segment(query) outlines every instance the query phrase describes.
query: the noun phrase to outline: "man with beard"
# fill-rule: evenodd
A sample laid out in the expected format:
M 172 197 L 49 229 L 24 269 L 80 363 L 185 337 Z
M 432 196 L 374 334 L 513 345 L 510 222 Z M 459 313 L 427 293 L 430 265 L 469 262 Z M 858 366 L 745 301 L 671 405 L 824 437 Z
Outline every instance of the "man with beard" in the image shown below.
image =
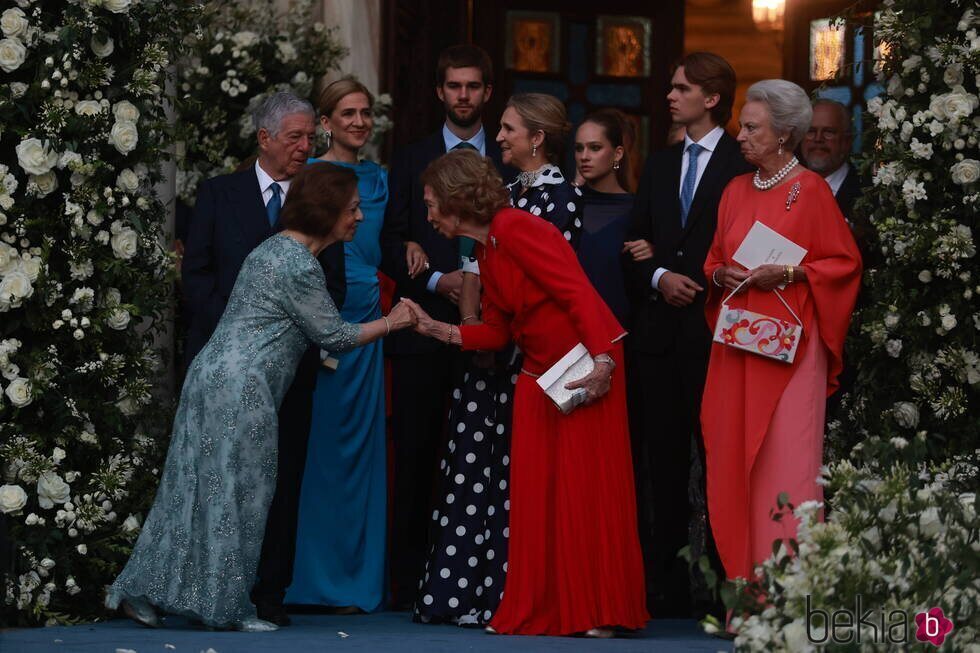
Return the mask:
M 455 45 L 441 52 L 437 66 L 436 94 L 445 107 L 446 119 L 440 131 L 395 153 L 389 176 L 389 197 L 382 234 L 382 270 L 396 281 L 396 296 L 414 299 L 433 318 L 458 324 L 460 320 L 457 305 L 463 277 L 460 268 L 460 241 L 443 239 L 428 222 L 419 176 L 429 163 L 452 149 L 473 148 L 502 167 L 500 150 L 492 138 L 488 139 L 482 123 L 482 109 L 492 94 L 493 67 L 487 53 L 474 45 Z M 394 607 L 411 609 L 425 559 L 429 501 L 452 380 L 453 352 L 444 344 L 407 330 L 386 338 L 385 346 L 392 363 L 392 434 L 394 445 L 394 477 L 391 567 Z M 428 258 L 425 270 L 412 277 L 406 263 L 405 242 L 418 242 Z
M 849 114 L 845 106 L 835 101 L 827 99 L 818 99 L 813 104 L 813 118 L 809 129 L 801 145 L 801 153 L 808 168 L 824 177 L 831 189 L 844 216 L 851 224 L 855 231 L 859 231 L 853 223 L 853 206 L 861 191 L 861 184 L 855 168 L 849 164 L 848 160 L 853 143 L 853 136 Z

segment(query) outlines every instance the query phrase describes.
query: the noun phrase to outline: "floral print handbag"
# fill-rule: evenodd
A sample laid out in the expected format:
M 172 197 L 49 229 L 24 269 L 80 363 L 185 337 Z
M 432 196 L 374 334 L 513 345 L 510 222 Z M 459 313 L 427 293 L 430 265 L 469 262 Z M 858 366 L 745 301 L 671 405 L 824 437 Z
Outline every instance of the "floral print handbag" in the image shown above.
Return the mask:
M 744 280 L 723 300 L 714 331 L 713 341 L 742 350 L 789 364 L 793 363 L 802 335 L 802 321 L 782 297 L 777 288 L 772 291 L 795 319 L 796 323 L 741 308 L 732 307 L 727 304 L 743 285 Z

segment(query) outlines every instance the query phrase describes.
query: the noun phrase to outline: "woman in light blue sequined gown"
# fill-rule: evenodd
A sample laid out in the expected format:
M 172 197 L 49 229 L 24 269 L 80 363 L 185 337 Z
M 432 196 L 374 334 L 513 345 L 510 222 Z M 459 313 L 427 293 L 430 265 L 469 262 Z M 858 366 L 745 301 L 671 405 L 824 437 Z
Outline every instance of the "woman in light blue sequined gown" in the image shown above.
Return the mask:
M 360 324 L 344 322 L 327 292 L 324 275 L 315 255 L 332 242 L 352 240 L 361 216 L 354 172 L 334 166 L 310 166 L 294 176 L 280 219 L 286 230 L 262 243 L 246 259 L 217 330 L 189 368 L 175 419 L 169 451 L 157 495 L 129 561 L 108 592 L 105 604 L 110 608 L 122 607 L 127 615 L 146 625 L 159 625 L 155 610 L 192 617 L 211 627 L 230 627 L 248 631 L 275 630 L 274 625 L 258 620 L 248 594 L 254 582 L 268 508 L 274 493 L 277 469 L 277 411 L 300 358 L 310 342 L 330 351 L 343 351 L 378 340 L 391 330 L 408 326 L 413 317 L 404 305 L 397 306 L 388 316 Z

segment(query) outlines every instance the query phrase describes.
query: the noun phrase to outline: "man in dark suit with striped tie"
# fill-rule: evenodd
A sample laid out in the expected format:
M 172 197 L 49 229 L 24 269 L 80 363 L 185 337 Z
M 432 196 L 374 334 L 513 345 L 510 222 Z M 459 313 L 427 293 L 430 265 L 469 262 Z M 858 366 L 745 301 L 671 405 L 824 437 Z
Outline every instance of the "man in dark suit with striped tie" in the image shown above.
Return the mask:
M 482 123 L 482 109 L 492 94 L 493 70 L 488 54 L 475 45 L 456 45 L 441 52 L 437 66 L 436 93 L 445 108 L 446 121 L 437 132 L 396 152 L 389 175 L 389 197 L 382 234 L 382 271 L 396 281 L 396 295 L 411 298 L 436 319 L 459 323 L 457 303 L 462 282 L 460 241 L 443 239 L 426 220 L 427 214 L 419 177 L 428 164 L 451 149 L 476 149 L 502 167 L 500 149 L 492 138 L 488 138 Z M 406 330 L 385 338 L 385 349 L 392 362 L 392 431 L 394 446 L 394 494 L 391 563 L 394 607 L 408 609 L 413 604 L 425 558 L 429 507 L 440 442 L 451 390 L 454 355 L 449 346 Z M 405 242 L 418 242 L 428 258 L 427 269 L 413 277 L 407 272 Z
M 715 233 L 718 205 L 724 188 L 733 177 L 749 171 L 737 143 L 723 128 L 731 116 L 736 83 L 734 70 L 722 57 L 700 51 L 685 56 L 673 74 L 668 100 L 673 121 L 686 127 L 685 140 L 649 156 L 636 195 L 628 240 L 645 239 L 654 245 L 654 258 L 626 264 L 632 295 L 634 321 L 630 333 L 629 399 L 640 532 L 647 572 L 648 608 L 655 617 L 690 616 L 692 607 L 687 566 L 676 554 L 691 541 L 698 556 L 707 535 L 703 512 L 692 524 L 691 499 L 703 505 L 704 487 L 703 473 L 691 478 L 692 454 L 700 449 L 699 413 L 712 336 L 705 319 L 704 306 L 707 282 L 701 270 Z
M 278 218 L 292 178 L 311 157 L 315 134 L 315 112 L 310 103 L 284 91 L 271 95 L 256 108 L 253 117 L 257 132 L 258 155 L 254 164 L 234 173 L 213 178 L 201 183 L 189 226 L 182 270 L 183 293 L 188 324 L 186 359 L 188 365 L 209 340 L 224 310 L 244 260 L 255 247 L 280 229 Z M 277 488 L 270 508 L 256 582 L 251 594 L 260 618 L 284 627 L 290 623 L 282 602 L 292 578 L 299 496 L 306 457 L 316 371 L 319 364 L 318 348 L 310 347 L 304 356 L 279 411 L 279 444 Z M 342 242 L 324 251 L 319 258 L 328 280 L 328 289 L 338 307 L 342 305 L 346 287 Z

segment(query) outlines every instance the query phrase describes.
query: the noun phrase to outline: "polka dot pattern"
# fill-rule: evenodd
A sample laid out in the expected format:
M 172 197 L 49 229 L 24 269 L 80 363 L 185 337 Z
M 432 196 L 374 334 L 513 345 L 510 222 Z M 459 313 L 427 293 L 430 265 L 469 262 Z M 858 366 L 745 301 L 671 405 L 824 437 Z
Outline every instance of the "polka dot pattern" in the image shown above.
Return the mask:
M 432 543 L 416 608 L 416 619 L 423 622 L 450 622 L 462 625 L 487 625 L 499 603 L 500 597 L 496 589 L 504 584 L 509 522 L 509 452 L 512 397 L 521 362 L 520 356 L 513 365 L 485 370 L 471 364 L 454 392 L 449 421 L 456 428 L 440 466 L 443 499 L 433 512 Z M 495 591 L 484 591 L 492 585 Z

